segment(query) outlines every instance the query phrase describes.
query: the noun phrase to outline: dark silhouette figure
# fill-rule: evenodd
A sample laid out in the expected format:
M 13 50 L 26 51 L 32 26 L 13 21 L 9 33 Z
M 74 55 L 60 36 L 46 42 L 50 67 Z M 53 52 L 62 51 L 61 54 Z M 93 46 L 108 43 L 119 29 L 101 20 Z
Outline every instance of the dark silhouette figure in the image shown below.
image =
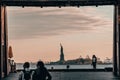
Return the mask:
M 92 61 L 93 69 L 96 69 L 97 58 L 94 54 L 92 57 Z
M 44 63 L 42 61 L 38 61 L 37 66 L 37 68 L 33 74 L 32 79 L 33 80 L 51 80 L 52 77 L 51 76 L 48 71 L 44 66 Z
M 13 68 L 14 73 L 18 72 L 16 70 L 16 62 L 14 62 L 14 68 L 13 66 L 14 70 Z
M 66 68 L 69 69 L 70 67 L 70 65 L 67 65 Z
M 54 68 L 55 67 L 51 67 L 52 71 Z
M 31 80 L 31 76 L 32 72 L 29 68 L 30 66 L 29 62 L 25 62 L 23 65 L 23 70 L 19 76 L 19 80 Z
M 14 60 L 10 60 L 10 65 L 12 74 L 14 71 Z

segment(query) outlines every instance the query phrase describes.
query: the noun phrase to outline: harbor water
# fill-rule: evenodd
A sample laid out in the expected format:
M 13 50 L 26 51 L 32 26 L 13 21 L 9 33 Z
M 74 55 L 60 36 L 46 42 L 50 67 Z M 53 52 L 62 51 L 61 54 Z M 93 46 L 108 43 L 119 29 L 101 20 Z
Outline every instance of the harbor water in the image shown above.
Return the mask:
M 69 65 L 70 66 L 69 69 L 92 69 L 93 68 L 92 65 L 88 64 L 90 65 Z M 67 65 L 45 65 L 46 68 L 49 69 L 53 68 L 56 69 L 66 69 L 66 67 Z M 111 64 L 100 64 L 102 65 L 97 65 L 98 70 L 99 69 L 103 69 L 107 67 L 113 68 L 112 67 L 114 66 Z M 23 69 L 23 64 L 17 64 L 16 67 L 17 71 L 19 69 Z M 35 69 L 36 68 L 36 64 L 31 64 L 30 67 L 30 69 Z

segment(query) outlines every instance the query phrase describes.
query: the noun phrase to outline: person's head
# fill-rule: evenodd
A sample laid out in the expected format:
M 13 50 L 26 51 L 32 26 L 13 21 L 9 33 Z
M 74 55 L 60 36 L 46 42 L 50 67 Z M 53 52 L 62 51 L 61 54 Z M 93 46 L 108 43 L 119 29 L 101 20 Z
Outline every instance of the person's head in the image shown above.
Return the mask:
M 11 61 L 14 62 L 14 60 Z
M 44 65 L 43 61 L 38 61 L 37 64 L 38 69 L 39 68 L 43 68 L 44 66 Z
M 93 57 L 96 57 L 94 54 Z
M 30 67 L 30 63 L 29 62 L 25 62 L 23 66 L 23 68 L 29 68 Z

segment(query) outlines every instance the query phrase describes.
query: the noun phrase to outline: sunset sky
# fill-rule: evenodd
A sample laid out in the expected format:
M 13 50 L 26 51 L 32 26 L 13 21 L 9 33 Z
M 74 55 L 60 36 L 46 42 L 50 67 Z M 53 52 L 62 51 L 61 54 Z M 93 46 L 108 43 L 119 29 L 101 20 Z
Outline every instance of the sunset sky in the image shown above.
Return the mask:
M 32 7 L 34 8 L 28 7 L 23 8 L 21 7 L 7 7 L 8 13 L 7 11 L 8 23 L 9 44 L 10 45 L 11 45 L 13 49 L 13 53 L 15 61 L 18 62 L 23 62 L 27 61 L 34 62 L 38 61 L 40 59 L 44 61 L 55 61 L 59 60 L 60 52 L 60 43 L 62 43 L 64 50 L 65 60 L 71 59 L 75 59 L 80 57 L 80 55 L 85 58 L 88 54 L 91 58 L 93 54 L 94 54 L 102 60 L 103 60 L 107 57 L 112 58 L 113 30 L 113 6 L 89 7 L 91 6 L 88 7 L 81 7 L 79 8 L 75 7 L 71 7 L 57 8 L 59 7 L 53 8 L 46 8 Z

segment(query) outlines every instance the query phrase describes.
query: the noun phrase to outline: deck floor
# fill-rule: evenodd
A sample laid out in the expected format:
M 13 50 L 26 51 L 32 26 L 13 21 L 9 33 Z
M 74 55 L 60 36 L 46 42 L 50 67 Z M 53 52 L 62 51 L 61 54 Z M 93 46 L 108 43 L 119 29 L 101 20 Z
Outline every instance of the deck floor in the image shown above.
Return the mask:
M 120 78 L 113 76 L 113 73 L 111 72 L 51 72 L 52 78 L 52 80 L 120 80 Z M 18 80 L 19 73 L 12 73 L 7 77 L 2 80 Z

